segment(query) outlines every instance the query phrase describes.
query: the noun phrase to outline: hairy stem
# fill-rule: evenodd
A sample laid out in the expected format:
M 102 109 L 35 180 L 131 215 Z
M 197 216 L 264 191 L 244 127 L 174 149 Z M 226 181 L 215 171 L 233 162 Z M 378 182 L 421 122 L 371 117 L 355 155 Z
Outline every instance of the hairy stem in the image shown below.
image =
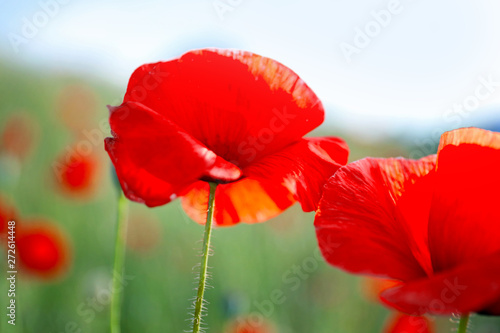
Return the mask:
M 202 311 L 207 275 L 209 251 L 210 251 L 210 243 L 214 210 L 215 193 L 217 185 L 218 184 L 209 182 L 210 190 L 208 203 L 207 222 L 206 220 L 202 252 L 202 257 L 200 270 L 199 277 L 199 282 L 195 304 L 195 309 L 193 323 L 193 333 L 200 333 L 200 328 L 202 316 Z
M 469 319 L 469 313 L 465 313 L 467 314 L 463 314 L 460 318 L 459 325 L 457 332 L 458 333 L 466 333 L 467 331 Z

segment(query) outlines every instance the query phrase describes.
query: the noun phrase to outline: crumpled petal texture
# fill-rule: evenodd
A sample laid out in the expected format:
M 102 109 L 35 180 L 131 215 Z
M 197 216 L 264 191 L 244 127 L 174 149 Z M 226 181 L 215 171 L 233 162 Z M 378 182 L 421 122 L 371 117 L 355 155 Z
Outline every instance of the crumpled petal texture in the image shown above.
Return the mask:
M 405 282 L 402 286 L 386 290 L 381 296 L 385 303 L 401 311 L 412 314 L 430 313 L 441 314 L 479 312 L 500 315 L 500 264 L 498 260 L 500 252 L 500 211 L 498 207 L 498 190 L 500 186 L 500 134 L 475 128 L 464 128 L 443 134 L 437 154 L 417 161 L 401 159 L 364 159 L 340 168 L 327 182 L 316 216 L 315 223 L 319 245 L 326 260 L 331 264 L 353 273 L 364 274 L 396 279 Z
M 184 195 L 183 206 L 189 216 L 203 224 L 205 220 L 209 181 L 218 183 L 216 198 L 215 221 L 216 225 L 231 225 L 242 221 L 251 223 L 264 221 L 278 214 L 298 200 L 305 211 L 315 211 L 326 179 L 347 162 L 348 148 L 344 141 L 338 138 L 302 138 L 324 121 L 324 111 L 321 102 L 311 89 L 289 68 L 271 59 L 243 51 L 205 49 L 190 52 L 172 61 L 142 65 L 132 74 L 122 106 L 110 107 L 110 121 L 113 137 L 105 139 L 105 147 L 114 165 L 122 188 L 129 199 L 143 203 L 151 207 L 162 205 Z

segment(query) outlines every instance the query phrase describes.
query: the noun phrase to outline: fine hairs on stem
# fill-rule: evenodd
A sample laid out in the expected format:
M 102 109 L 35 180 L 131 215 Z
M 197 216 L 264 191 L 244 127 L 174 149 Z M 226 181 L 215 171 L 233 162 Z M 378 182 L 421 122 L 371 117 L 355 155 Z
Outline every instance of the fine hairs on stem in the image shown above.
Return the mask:
M 212 226 L 214 213 L 215 193 L 217 185 L 216 183 L 209 182 L 209 189 L 210 187 L 207 214 L 202 249 L 202 259 L 201 259 L 197 293 L 194 302 L 194 314 L 192 320 L 192 333 L 196 333 L 205 332 L 201 325 L 202 325 L 202 319 L 206 314 L 204 295 L 205 290 L 207 286 L 208 274 L 208 259 L 211 254 L 210 241 L 211 240 Z

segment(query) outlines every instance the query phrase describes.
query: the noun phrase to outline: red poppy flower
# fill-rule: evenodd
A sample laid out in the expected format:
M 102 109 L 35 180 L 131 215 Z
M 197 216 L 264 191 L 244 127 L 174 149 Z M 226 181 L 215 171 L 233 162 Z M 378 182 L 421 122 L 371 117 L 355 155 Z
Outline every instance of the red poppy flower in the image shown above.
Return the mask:
M 75 146 L 68 150 L 56 161 L 52 165 L 58 188 L 67 194 L 84 197 L 89 196 L 96 188 L 98 177 L 98 158 L 91 153 L 85 152 L 80 152 Z
M 53 224 L 41 221 L 24 223 L 17 227 L 16 238 L 17 259 L 21 268 L 33 275 L 44 278 L 53 278 L 65 272 L 69 264 L 69 247 L 67 237 Z
M 389 319 L 383 332 L 390 333 L 430 333 L 435 332 L 434 325 L 426 317 L 418 316 L 411 316 L 399 313 L 394 313 Z
M 367 158 L 343 167 L 328 181 L 316 215 L 315 223 L 319 245 L 326 260 L 331 264 L 351 272 L 401 280 L 405 284 L 384 291 L 381 296 L 385 303 L 403 312 L 414 314 L 427 312 L 439 314 L 478 312 L 500 315 L 500 212 L 498 208 L 500 183 L 500 134 L 474 128 L 466 128 L 443 134 L 437 156 L 431 156 L 418 160 Z
M 183 196 L 183 206 L 189 216 L 203 224 L 205 220 L 209 186 L 206 181 L 219 183 L 215 199 L 215 220 L 218 225 L 230 225 L 242 221 L 250 223 L 264 221 L 278 214 L 298 200 L 306 211 L 315 210 L 325 180 L 347 161 L 348 150 L 343 140 L 336 138 L 302 138 L 323 122 L 324 112 L 321 102 L 313 92 L 293 71 L 276 61 L 247 52 L 224 50 L 200 50 L 189 52 L 176 60 L 143 65 L 131 75 L 123 105 L 110 108 L 110 123 L 114 137 L 106 139 L 105 146 L 114 165 L 123 190 L 129 199 L 144 203 L 151 207 L 165 204 L 179 196 Z

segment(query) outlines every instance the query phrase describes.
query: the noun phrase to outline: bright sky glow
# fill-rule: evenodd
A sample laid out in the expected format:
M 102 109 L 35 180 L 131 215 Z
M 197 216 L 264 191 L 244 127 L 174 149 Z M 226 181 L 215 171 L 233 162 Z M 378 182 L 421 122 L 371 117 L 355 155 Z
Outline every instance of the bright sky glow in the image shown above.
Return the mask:
M 221 47 L 244 49 L 276 59 L 296 71 L 318 94 L 329 111 L 328 122 L 349 126 L 363 134 L 417 129 L 435 126 L 446 128 L 465 126 L 470 119 L 495 114 L 500 102 L 500 22 L 497 17 L 500 12 L 500 3 L 496 0 L 386 0 L 286 1 L 240 0 L 142 1 L 52 0 L 30 1 L 0 0 L 1 11 L 0 16 L 0 56 L 22 63 L 56 70 L 65 69 L 101 77 L 123 88 L 134 69 L 143 63 L 171 59 L 192 48 Z M 40 26 L 34 35 L 13 48 L 12 35 L 22 36 L 27 21 Z M 357 50 L 346 57 L 345 48 Z M 456 103 L 466 107 L 461 111 L 453 107 Z M 44 23 L 43 12 L 50 18 Z

